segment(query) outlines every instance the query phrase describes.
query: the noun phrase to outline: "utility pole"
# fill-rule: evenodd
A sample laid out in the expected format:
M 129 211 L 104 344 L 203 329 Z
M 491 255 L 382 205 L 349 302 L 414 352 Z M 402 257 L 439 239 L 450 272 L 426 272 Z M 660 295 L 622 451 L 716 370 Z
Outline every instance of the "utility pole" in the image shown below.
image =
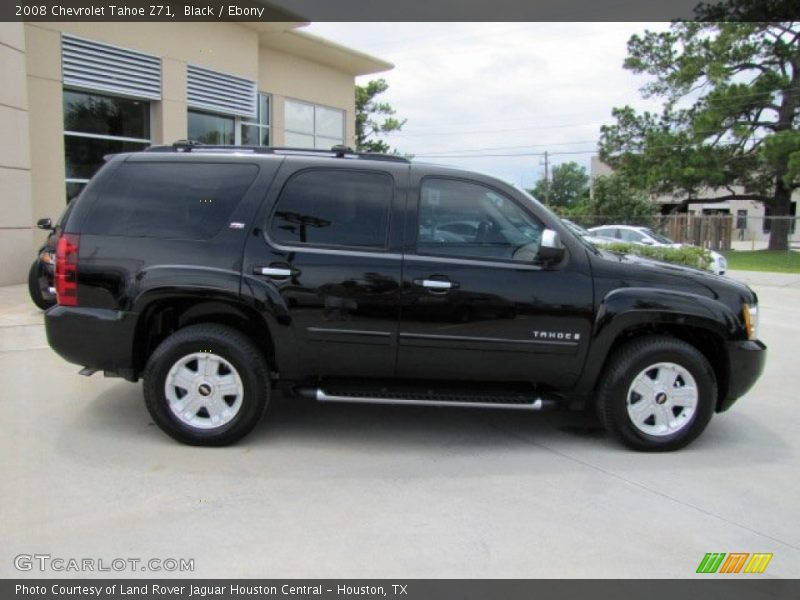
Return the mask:
M 549 159 L 548 152 L 549 151 L 545 150 L 544 155 L 544 161 L 543 161 L 545 172 L 544 178 L 545 180 L 545 193 L 544 204 L 549 206 L 550 200 L 550 196 L 549 173 Z

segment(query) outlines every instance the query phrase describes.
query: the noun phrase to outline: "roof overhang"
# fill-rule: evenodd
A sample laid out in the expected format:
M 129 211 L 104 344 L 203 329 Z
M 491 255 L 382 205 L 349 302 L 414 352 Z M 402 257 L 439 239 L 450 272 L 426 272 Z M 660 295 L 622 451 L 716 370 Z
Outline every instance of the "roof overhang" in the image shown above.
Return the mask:
M 309 33 L 294 30 L 308 23 L 283 23 L 284 27 L 265 30 L 259 33 L 259 45 L 267 47 L 294 55 L 332 67 L 355 76 L 366 75 L 382 72 L 395 68 L 392 63 L 333 42 Z M 256 25 L 279 25 L 260 23 Z

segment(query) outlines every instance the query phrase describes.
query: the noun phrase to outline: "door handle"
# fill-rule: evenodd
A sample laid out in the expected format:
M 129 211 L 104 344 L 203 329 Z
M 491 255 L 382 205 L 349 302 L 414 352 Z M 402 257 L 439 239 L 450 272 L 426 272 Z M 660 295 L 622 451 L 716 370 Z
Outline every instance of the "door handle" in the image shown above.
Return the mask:
M 457 283 L 445 280 L 427 279 L 418 280 L 418 279 L 413 281 L 415 284 L 433 291 L 444 291 L 458 287 Z
M 299 271 L 288 266 L 280 265 L 272 265 L 268 266 L 255 266 L 252 271 L 256 274 L 278 279 L 279 278 L 288 278 L 299 273 Z

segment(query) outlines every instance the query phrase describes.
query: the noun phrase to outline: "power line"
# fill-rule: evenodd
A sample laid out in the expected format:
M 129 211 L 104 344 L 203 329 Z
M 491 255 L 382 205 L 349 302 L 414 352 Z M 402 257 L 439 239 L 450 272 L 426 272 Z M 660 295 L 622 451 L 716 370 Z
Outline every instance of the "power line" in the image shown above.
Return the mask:
M 441 130 L 433 132 L 407 133 L 401 131 L 395 132 L 388 132 L 384 135 L 393 138 L 418 137 L 426 137 L 444 135 L 469 135 L 499 133 L 506 133 L 520 131 L 535 131 L 556 129 L 585 128 L 606 124 L 606 122 L 595 122 L 580 124 L 571 123 L 552 125 L 495 129 L 473 130 L 466 131 L 460 130 Z M 786 88 L 767 92 L 757 92 L 727 96 L 727 99 L 764 96 L 788 91 L 792 88 Z
M 571 155 L 597 154 L 599 150 L 595 149 L 591 149 L 570 151 L 550 152 L 546 151 L 542 152 L 499 153 L 484 153 L 455 155 L 443 154 L 415 154 L 415 157 L 432 158 L 471 158 L 504 157 L 548 156 Z M 701 142 L 687 143 L 667 144 L 650 146 L 646 149 L 681 148 L 697 147 L 705 145 Z M 738 143 L 728 143 L 724 144 L 718 144 L 713 147 L 723 147 L 738 146 Z M 750 142 L 758 142 L 766 138 L 753 138 Z

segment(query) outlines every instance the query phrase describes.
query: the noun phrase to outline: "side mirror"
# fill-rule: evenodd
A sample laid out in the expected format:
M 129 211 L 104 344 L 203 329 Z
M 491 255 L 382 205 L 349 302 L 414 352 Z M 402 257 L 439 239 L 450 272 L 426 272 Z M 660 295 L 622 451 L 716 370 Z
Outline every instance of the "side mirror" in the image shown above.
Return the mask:
M 561 242 L 558 232 L 550 229 L 545 229 L 542 233 L 541 241 L 537 257 L 542 263 L 556 263 L 561 261 L 565 253 L 565 250 Z
M 651 239 L 647 238 L 642 238 L 640 242 L 641 243 L 645 245 L 650 246 L 654 245 L 654 243 Z
M 52 222 L 50 218 L 40 218 L 36 224 L 37 228 L 44 230 L 53 230 L 54 228 Z

